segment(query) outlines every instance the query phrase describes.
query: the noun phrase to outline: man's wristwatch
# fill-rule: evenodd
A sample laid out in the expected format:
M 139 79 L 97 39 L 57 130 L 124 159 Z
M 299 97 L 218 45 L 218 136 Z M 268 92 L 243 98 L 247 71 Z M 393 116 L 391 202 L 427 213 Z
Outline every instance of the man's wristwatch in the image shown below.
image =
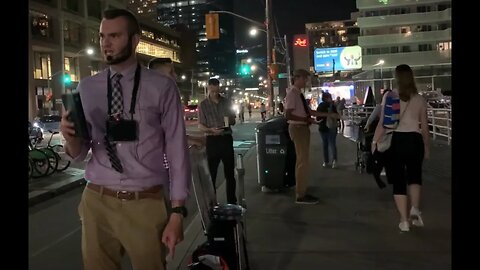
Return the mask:
M 184 218 L 187 217 L 188 213 L 186 207 L 182 206 L 178 206 L 180 207 L 173 207 L 171 210 L 172 213 L 176 213 L 181 214 Z

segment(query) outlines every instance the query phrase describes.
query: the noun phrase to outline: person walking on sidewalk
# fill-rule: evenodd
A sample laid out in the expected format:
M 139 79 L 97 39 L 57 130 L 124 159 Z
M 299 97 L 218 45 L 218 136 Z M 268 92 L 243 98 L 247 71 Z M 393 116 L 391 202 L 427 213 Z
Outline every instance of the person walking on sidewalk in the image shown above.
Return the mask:
M 81 80 L 76 90 L 80 93 L 90 139 L 76 138 L 74 125 L 69 119 L 69 111 L 62 114 L 61 131 L 66 140 L 65 147 L 66 154 L 76 161 L 83 160 L 91 148 L 93 156 L 86 165 L 85 176 L 87 183 L 79 207 L 79 213 L 82 224 L 82 250 L 84 269 L 91 270 L 112 270 L 120 269 L 122 257 L 127 252 L 134 269 L 166 270 L 166 246 L 173 258 L 176 245 L 183 240 L 183 219 L 186 215 L 184 204 L 189 192 L 190 174 L 190 161 L 187 147 L 183 114 L 179 93 L 174 81 L 142 67 L 138 63 L 135 52 L 141 36 L 140 28 L 137 20 L 132 13 L 124 9 L 109 9 L 104 12 L 99 31 L 101 48 L 104 59 L 109 68 L 93 76 Z M 172 210 L 167 212 L 164 190 L 169 187 Z M 169 172 L 161 165 L 166 152 L 170 165 Z
M 288 122 L 289 126 L 288 125 L 289 134 L 295 145 L 296 159 L 295 171 L 296 185 L 296 203 L 301 204 L 316 204 L 320 201 L 315 197 L 307 193 L 309 162 L 310 138 L 310 133 L 309 124 L 316 122 L 311 116 L 316 116 L 323 117 L 330 116 L 334 117 L 334 114 L 316 112 L 310 109 L 304 96 L 301 89 L 305 88 L 310 77 L 310 73 L 303 69 L 298 69 L 293 73 L 292 86 L 287 91 L 285 107 L 285 116 Z
M 373 163 L 373 168 L 372 173 L 377 184 L 380 189 L 386 188 L 386 184 L 382 181 L 381 176 L 383 170 L 385 166 L 385 153 L 380 152 L 376 151 L 368 158 L 371 158 Z M 380 119 L 382 109 L 383 107 L 380 101 L 376 106 L 371 114 L 367 120 L 364 130 L 365 134 L 372 137 L 368 137 L 373 139 L 373 136 L 376 128 Z M 387 89 L 382 92 L 382 98 L 391 91 L 390 89 Z
M 213 185 L 216 190 L 216 180 L 217 172 L 220 161 L 222 161 L 224 169 L 224 173 L 226 180 L 227 202 L 230 204 L 237 204 L 235 189 L 236 191 L 236 181 L 234 175 L 234 155 L 232 131 L 231 126 L 235 125 L 235 113 L 232 109 L 231 102 L 220 95 L 219 79 L 209 79 L 208 86 L 208 97 L 199 104 L 199 129 L 207 135 L 206 145 L 206 149 L 209 169 Z
M 396 67 L 395 72 L 395 77 L 398 87 L 398 94 L 394 92 L 390 92 L 383 97 L 382 106 L 381 117 L 376 129 L 372 145 L 372 153 L 377 149 L 377 143 L 384 139 L 384 136 L 388 136 L 387 131 L 392 133 L 390 146 L 386 152 L 386 172 L 389 182 L 393 183 L 393 191 L 395 204 L 400 215 L 399 229 L 404 232 L 409 231 L 410 225 L 409 221 L 415 226 L 422 226 L 424 225 L 419 207 L 422 181 L 422 164 L 424 158 L 429 158 L 429 151 L 430 137 L 428 128 L 427 113 L 427 104 L 424 98 L 418 94 L 412 69 L 407 65 L 403 64 Z M 411 208 L 408 216 L 408 198 L 410 199 Z M 409 198 L 407 195 L 407 184 L 408 186 Z M 399 106 L 399 112 L 394 110 Z M 393 112 L 399 115 L 392 115 Z
M 249 102 L 247 106 L 247 107 L 249 115 L 249 119 L 251 119 L 252 115 L 252 106 Z
M 329 166 L 330 162 L 330 153 L 332 157 L 332 168 L 336 168 L 337 164 L 337 153 L 336 138 L 337 134 L 338 122 L 339 117 L 316 117 L 319 122 L 319 131 L 321 135 L 323 143 L 323 152 L 324 158 L 323 167 Z M 317 108 L 317 112 L 321 112 L 334 114 L 338 114 L 336 107 L 333 102 L 331 94 L 327 92 L 322 93 L 322 101 Z
M 244 104 L 242 101 L 239 105 L 239 117 L 240 123 L 243 123 L 245 121 L 244 118 L 244 111 L 245 109 Z
M 265 104 L 262 102 L 260 106 L 261 118 L 263 123 L 266 119 L 266 116 L 267 112 Z

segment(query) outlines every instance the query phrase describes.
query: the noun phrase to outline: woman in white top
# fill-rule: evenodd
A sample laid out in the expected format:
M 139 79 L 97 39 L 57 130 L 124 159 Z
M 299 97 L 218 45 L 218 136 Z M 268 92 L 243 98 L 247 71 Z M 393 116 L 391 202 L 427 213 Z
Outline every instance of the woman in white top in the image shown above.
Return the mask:
M 430 141 L 427 117 L 427 104 L 423 97 L 418 94 L 415 83 L 412 69 L 407 65 L 398 65 L 395 70 L 395 77 L 398 88 L 398 95 L 400 99 L 400 118 L 397 127 L 393 132 L 391 144 L 390 148 L 386 151 L 386 173 L 390 183 L 393 183 L 393 191 L 395 204 L 400 214 L 400 220 L 399 227 L 401 231 L 409 231 L 410 225 L 409 221 L 415 226 L 424 226 L 419 208 L 422 179 L 422 164 L 424 158 L 429 158 L 429 147 Z M 372 151 L 375 151 L 377 142 L 382 138 L 386 130 L 383 124 L 384 116 L 384 109 L 382 108 L 380 120 L 377 126 L 372 145 Z M 408 214 L 407 184 L 411 207 L 409 215 Z M 386 99 L 385 95 L 382 102 L 383 107 L 384 107 Z

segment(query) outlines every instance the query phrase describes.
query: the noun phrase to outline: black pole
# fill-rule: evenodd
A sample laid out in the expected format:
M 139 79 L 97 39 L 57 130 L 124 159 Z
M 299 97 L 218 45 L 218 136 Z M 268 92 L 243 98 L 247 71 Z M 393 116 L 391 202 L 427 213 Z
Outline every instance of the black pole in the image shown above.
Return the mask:
M 334 80 L 335 78 L 335 59 L 332 59 L 333 64 L 332 77 Z

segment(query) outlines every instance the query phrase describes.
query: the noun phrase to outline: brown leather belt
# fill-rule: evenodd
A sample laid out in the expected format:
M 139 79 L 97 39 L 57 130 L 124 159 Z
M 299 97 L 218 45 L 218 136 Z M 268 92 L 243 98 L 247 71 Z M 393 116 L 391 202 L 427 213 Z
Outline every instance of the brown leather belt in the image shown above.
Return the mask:
M 125 200 L 146 199 L 144 198 L 163 199 L 163 194 L 159 192 L 164 188 L 160 185 L 156 186 L 140 191 L 118 191 L 106 188 L 100 185 L 94 184 L 89 182 L 86 187 L 101 194 L 110 196 L 122 200 L 127 201 Z

